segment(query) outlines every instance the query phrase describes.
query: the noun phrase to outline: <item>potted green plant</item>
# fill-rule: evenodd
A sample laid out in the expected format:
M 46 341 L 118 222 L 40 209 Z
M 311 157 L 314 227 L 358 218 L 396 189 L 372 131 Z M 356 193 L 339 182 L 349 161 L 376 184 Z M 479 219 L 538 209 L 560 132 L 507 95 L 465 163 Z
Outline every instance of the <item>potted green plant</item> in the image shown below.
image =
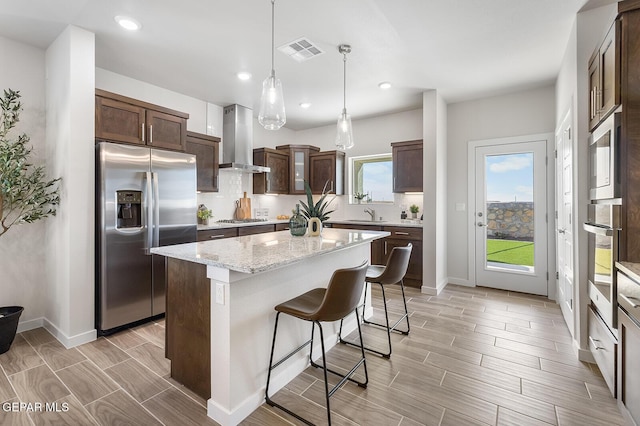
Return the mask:
M 417 214 L 419 211 L 419 207 L 416 205 L 414 204 L 409 207 L 410 211 L 412 214 L 412 218 L 417 218 Z
M 20 101 L 21 96 L 19 92 L 7 88 L 0 100 L 1 115 L 0 120 L 0 236 L 4 235 L 14 225 L 34 222 L 56 213 L 56 206 L 60 203 L 58 183 L 59 179 L 47 179 L 44 166 L 35 166 L 28 160 L 33 148 L 27 146 L 30 140 L 29 136 L 23 133 L 13 137 L 11 132 L 19 121 L 22 105 Z M 17 329 L 19 317 L 25 308 L 18 306 L 0 307 L 0 354 L 8 351 L 14 339 Z
M 209 224 L 209 219 L 213 217 L 212 210 L 207 208 L 204 204 L 201 204 L 198 209 L 197 211 L 197 215 L 198 221 L 200 224 L 207 225 Z
M 329 182 L 327 181 L 324 186 L 322 193 L 319 199 L 315 204 L 313 201 L 313 197 L 309 183 L 305 180 L 305 190 L 307 197 L 307 204 L 300 200 L 300 203 L 302 207 L 301 212 L 304 217 L 308 219 L 308 223 L 311 231 L 314 225 L 318 226 L 318 222 L 319 220 L 319 229 L 316 231 L 310 232 L 310 235 L 316 235 L 320 233 L 324 222 L 329 219 L 329 215 L 335 210 L 326 211 L 333 200 L 326 201 L 326 198 L 329 194 L 326 189 Z M 317 220 L 312 220 L 312 218 L 316 218 Z
M 354 195 L 354 199 L 358 200 L 357 201 L 357 204 L 359 204 L 361 203 L 363 199 L 367 198 L 367 194 L 365 193 L 356 192 Z

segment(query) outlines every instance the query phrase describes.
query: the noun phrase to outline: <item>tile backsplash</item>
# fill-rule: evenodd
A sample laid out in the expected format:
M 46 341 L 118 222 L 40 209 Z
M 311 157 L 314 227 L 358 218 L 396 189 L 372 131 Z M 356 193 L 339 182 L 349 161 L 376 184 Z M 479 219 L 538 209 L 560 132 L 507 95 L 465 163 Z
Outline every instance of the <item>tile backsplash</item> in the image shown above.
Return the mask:
M 234 217 L 236 200 L 243 197 L 244 191 L 252 200 L 252 217 L 274 219 L 279 215 L 291 215 L 296 206 L 301 200 L 306 203 L 306 195 L 272 195 L 252 194 L 252 187 L 253 179 L 251 174 L 228 170 L 220 170 L 219 175 L 219 193 L 197 193 L 198 204 L 205 204 L 213 213 L 213 220 L 230 219 Z M 407 208 L 412 204 L 417 204 L 420 208 L 419 218 L 422 213 L 422 194 L 394 194 L 394 204 L 349 204 L 349 195 L 334 196 L 330 206 L 330 210 L 336 210 L 329 216 L 333 219 L 358 219 L 367 220 L 371 217 L 363 210 L 368 208 L 376 210 L 376 219 L 382 218 L 386 221 L 400 221 L 401 205 Z M 265 211 L 269 213 L 265 218 Z

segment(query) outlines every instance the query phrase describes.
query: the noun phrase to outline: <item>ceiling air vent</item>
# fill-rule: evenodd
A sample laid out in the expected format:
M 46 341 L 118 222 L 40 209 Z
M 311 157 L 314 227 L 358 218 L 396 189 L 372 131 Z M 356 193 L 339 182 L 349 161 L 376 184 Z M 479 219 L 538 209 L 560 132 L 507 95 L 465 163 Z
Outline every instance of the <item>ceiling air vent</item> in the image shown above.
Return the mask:
M 303 37 L 278 47 L 278 49 L 298 62 L 302 62 L 324 53 L 325 52 L 315 45 L 308 39 Z

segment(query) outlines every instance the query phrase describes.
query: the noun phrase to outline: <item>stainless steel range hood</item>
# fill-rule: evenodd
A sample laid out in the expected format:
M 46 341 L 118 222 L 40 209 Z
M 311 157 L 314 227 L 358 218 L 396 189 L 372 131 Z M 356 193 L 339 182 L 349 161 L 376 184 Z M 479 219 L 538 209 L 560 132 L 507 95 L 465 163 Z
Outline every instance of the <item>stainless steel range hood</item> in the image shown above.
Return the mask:
M 266 167 L 253 165 L 253 146 L 252 142 L 253 132 L 253 123 L 252 110 L 246 107 L 235 104 L 223 108 L 223 163 L 219 165 L 219 169 L 228 169 L 235 170 L 247 173 L 255 173 L 270 172 L 270 168 Z

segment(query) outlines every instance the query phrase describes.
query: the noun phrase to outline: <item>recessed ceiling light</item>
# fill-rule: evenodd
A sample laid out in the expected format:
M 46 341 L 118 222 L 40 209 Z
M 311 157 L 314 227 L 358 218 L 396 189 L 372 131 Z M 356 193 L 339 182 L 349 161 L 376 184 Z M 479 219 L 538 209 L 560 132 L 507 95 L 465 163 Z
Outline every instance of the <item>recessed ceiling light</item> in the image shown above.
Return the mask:
M 311 104 L 311 103 L 306 102 L 302 102 L 298 105 L 302 108 L 306 109 L 310 108 Z
M 378 86 L 379 88 L 385 90 L 391 88 L 391 83 L 389 82 L 382 82 L 378 84 Z
M 114 20 L 122 27 L 128 30 L 133 31 L 138 30 L 142 27 L 141 26 L 140 22 L 130 17 L 119 15 L 114 17 Z
M 237 77 L 241 80 L 245 81 L 251 79 L 252 75 L 251 73 L 247 72 L 238 72 L 237 75 Z

